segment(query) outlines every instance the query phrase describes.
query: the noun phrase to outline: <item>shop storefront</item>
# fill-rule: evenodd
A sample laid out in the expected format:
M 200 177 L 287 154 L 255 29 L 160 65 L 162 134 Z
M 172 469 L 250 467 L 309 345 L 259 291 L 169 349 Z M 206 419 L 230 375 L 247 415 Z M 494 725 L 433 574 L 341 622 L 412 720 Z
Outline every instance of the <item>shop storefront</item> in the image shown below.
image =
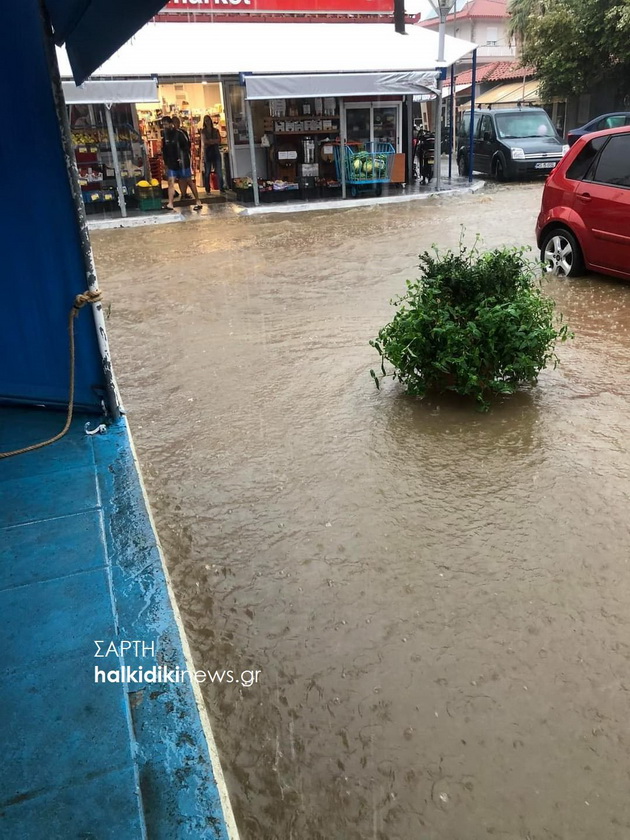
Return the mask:
M 138 206 L 137 184 L 149 176 L 149 167 L 144 140 L 139 130 L 135 103 L 140 98 L 157 101 L 157 85 L 153 79 L 139 80 L 115 80 L 87 82 L 79 88 L 72 82 L 63 82 L 63 89 L 78 175 L 86 213 L 105 212 L 117 209 L 126 217 L 128 208 Z
M 438 35 L 421 27 L 410 27 L 403 37 L 388 24 L 246 23 L 156 23 L 147 26 L 97 72 L 109 77 L 132 77 L 153 67 L 158 87 L 156 102 L 135 102 L 134 128 L 142 138 L 149 176 L 161 183 L 164 175 L 161 160 L 161 116 L 177 116 L 191 140 L 193 170 L 199 187 L 204 182 L 200 135 L 205 115 L 212 117 L 221 137 L 221 175 L 232 200 L 259 202 L 353 195 L 372 184 L 378 193 L 378 182 L 394 184 L 408 181 L 413 125 L 413 99 L 419 95 L 434 96 L 439 71 L 435 69 Z M 447 37 L 444 68 L 472 50 L 475 45 Z M 364 156 L 348 168 L 348 158 L 360 151 Z

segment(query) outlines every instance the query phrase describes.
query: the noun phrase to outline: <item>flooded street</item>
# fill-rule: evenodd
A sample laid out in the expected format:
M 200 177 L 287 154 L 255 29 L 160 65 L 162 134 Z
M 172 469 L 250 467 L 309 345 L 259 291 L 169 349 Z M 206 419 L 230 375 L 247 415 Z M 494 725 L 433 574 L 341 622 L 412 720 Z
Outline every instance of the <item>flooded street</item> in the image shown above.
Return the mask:
M 456 248 L 463 223 L 469 243 L 479 232 L 487 245 L 533 245 L 542 185 L 524 184 L 453 198 L 346 211 L 242 218 L 228 217 L 92 234 L 118 378 L 193 655 L 198 668 L 260 669 L 260 684 L 203 686 L 242 840 L 626 840 L 630 835 L 630 516 L 630 286 L 596 276 L 546 284 L 577 336 L 559 349 L 561 367 L 542 373 L 538 386 L 498 402 L 487 416 L 459 398 L 414 400 L 389 381 L 379 393 L 368 375 L 379 356 L 367 343 L 394 314 L 389 302 L 417 272 L 417 254 L 433 243 Z

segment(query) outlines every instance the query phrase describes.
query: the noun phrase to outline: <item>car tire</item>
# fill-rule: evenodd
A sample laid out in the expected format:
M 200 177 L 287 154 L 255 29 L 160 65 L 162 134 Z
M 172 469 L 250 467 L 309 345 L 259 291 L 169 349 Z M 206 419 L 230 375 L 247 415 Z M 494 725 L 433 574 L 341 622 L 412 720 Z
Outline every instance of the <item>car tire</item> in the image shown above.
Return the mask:
M 506 167 L 505 162 L 502 156 L 498 155 L 494 163 L 494 173 L 497 181 L 501 182 L 505 182 L 507 179 Z
M 469 168 L 464 155 L 460 155 L 458 159 L 458 172 L 460 177 L 467 177 L 469 174 Z
M 566 228 L 556 227 L 546 233 L 541 244 L 541 260 L 545 266 L 547 273 L 567 277 L 575 277 L 584 273 L 585 267 L 581 248 L 574 234 Z

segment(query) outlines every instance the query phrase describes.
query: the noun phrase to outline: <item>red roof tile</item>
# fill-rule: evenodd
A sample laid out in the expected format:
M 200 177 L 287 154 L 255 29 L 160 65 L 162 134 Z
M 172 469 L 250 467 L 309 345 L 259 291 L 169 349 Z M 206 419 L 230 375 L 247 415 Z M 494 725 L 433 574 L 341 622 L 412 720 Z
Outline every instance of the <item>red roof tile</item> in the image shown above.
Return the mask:
M 477 82 L 500 81 L 527 78 L 534 76 L 536 72 L 530 67 L 522 67 L 516 62 L 502 61 L 504 62 L 494 62 L 489 64 L 478 66 L 476 76 Z M 468 70 L 456 75 L 456 85 L 468 84 L 472 84 L 472 71 Z
M 453 20 L 472 19 L 504 19 L 509 17 L 507 9 L 507 0 L 469 0 L 457 14 L 449 14 L 446 20 L 451 23 Z M 435 27 L 439 25 L 439 18 L 433 14 L 431 17 L 421 21 L 419 25 L 427 27 Z

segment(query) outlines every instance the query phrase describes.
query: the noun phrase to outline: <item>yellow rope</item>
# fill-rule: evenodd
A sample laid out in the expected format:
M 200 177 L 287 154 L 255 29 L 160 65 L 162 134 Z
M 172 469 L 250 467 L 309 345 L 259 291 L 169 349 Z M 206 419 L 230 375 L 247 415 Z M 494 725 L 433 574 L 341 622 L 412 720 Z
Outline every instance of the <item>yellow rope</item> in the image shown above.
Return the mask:
M 102 298 L 101 290 L 89 291 L 76 296 L 68 317 L 68 323 L 70 358 L 70 373 L 68 410 L 65 424 L 62 430 L 52 438 L 17 450 L 6 452 L 0 452 L 0 458 L 7 458 L 39 449 L 51 444 L 61 439 L 68 431 L 72 421 L 74 406 L 75 372 L 75 358 L 74 321 L 85 304 L 101 302 Z

